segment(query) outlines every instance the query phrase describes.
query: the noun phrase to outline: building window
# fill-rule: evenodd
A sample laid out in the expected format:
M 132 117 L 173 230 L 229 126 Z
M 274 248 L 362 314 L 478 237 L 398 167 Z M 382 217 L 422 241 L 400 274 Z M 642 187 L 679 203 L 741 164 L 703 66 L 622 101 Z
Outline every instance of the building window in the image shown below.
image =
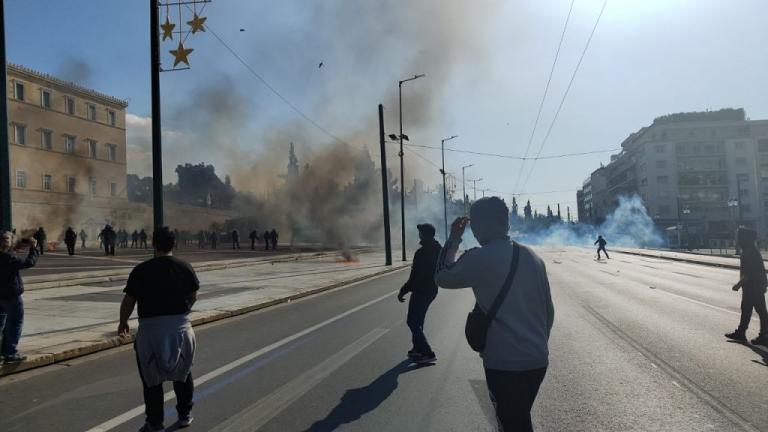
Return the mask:
M 65 137 L 65 152 L 71 154 L 75 153 L 75 145 L 76 137 L 67 135 Z
M 42 131 L 41 129 L 41 148 L 45 150 L 52 150 L 52 131 L 43 129 Z
M 108 121 L 109 125 L 114 126 L 116 126 L 116 115 L 115 111 L 111 110 L 108 110 L 107 113 L 108 117 Z
M 666 169 L 667 167 L 667 161 L 665 160 L 660 160 L 656 161 L 656 168 L 659 169 Z
M 52 189 L 52 176 L 49 174 L 43 174 L 42 178 L 42 182 L 43 188 L 46 191 L 51 191 Z
M 117 195 L 117 184 L 113 182 L 110 182 L 109 185 L 110 192 L 110 196 L 114 197 L 115 196 Z
M 660 184 L 667 184 L 669 183 L 669 179 L 668 176 L 658 176 L 657 179 L 657 183 Z
M 96 194 L 96 180 L 92 178 L 91 178 L 89 182 L 89 192 L 91 196 L 95 196 Z
M 71 115 L 75 115 L 75 101 L 73 97 L 69 96 L 65 96 L 65 109 L 66 113 Z
M 22 101 L 26 100 L 25 99 L 25 91 L 24 84 L 21 82 L 15 82 L 14 85 L 14 95 L 15 99 Z
M 735 164 L 738 166 L 745 166 L 747 165 L 747 161 L 746 158 L 742 157 L 737 157 L 735 160 Z
M 76 178 L 74 177 L 67 177 L 67 192 L 70 193 L 75 193 L 76 191 Z
M 88 120 L 96 121 L 96 106 L 92 104 L 87 104 L 87 116 Z
M 26 126 L 24 125 L 13 123 L 14 135 L 14 143 L 21 145 L 26 145 Z
M 656 145 L 655 148 L 655 152 L 658 153 L 664 153 L 665 149 L 665 146 L 663 145 Z
M 113 144 L 107 144 L 108 156 L 108 160 L 113 162 L 116 161 L 117 146 Z
M 50 109 L 51 107 L 51 92 L 47 90 L 43 89 L 41 89 L 41 105 L 43 108 Z
M 95 159 L 97 158 L 97 142 L 94 140 L 88 139 L 89 155 L 90 158 Z
M 27 181 L 26 172 L 22 170 L 17 170 L 16 173 L 16 187 L 21 188 L 26 188 L 27 186 Z

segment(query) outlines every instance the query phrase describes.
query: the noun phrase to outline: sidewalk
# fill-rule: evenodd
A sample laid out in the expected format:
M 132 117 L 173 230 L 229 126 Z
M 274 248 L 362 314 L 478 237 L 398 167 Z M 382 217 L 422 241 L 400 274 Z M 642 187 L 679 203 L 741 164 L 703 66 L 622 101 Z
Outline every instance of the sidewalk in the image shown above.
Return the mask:
M 222 268 L 198 273 L 201 284 L 198 300 L 190 316 L 195 326 L 289 301 L 409 266 L 410 262 L 396 262 L 393 266 L 385 267 L 383 252 L 358 253 L 356 262 L 343 261 L 339 253 L 305 254 L 314 256 L 285 256 L 231 263 L 215 262 Z M 38 284 L 37 288 L 26 292 L 24 296 L 25 308 L 24 333 L 18 350 L 29 358 L 20 364 L 0 366 L 0 376 L 55 363 L 129 343 L 133 340 L 122 340 L 116 336 L 119 309 L 124 282 L 111 281 L 44 288 Z M 134 332 L 138 324 L 134 314 L 129 325 Z
M 650 249 L 630 248 L 614 248 L 610 251 L 640 256 L 663 259 L 682 262 L 733 269 L 739 269 L 739 258 L 736 256 L 731 257 L 727 256 L 713 256 L 694 253 L 676 252 Z

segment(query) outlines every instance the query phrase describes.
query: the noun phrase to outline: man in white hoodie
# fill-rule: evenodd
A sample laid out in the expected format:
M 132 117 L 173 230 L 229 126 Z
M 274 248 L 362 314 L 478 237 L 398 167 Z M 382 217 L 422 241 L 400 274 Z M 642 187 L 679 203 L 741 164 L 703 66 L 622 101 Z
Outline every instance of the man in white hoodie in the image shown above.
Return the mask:
M 545 266 L 542 260 L 528 247 L 519 244 L 519 264 L 510 289 L 488 330 L 485 350 L 481 353 L 490 395 L 495 408 L 500 431 L 533 431 L 530 412 L 548 367 L 548 340 L 554 319 L 554 310 Z M 478 200 L 471 206 L 470 219 L 460 217 L 453 222 L 450 235 L 440 255 L 436 275 L 436 282 L 440 287 L 450 289 L 471 287 L 480 308 L 487 313 L 501 289 L 509 272 L 513 254 L 513 245 L 508 236 L 508 209 L 505 202 L 495 196 Z M 467 251 L 456 262 L 455 257 L 465 229 L 470 220 L 473 234 L 481 246 Z

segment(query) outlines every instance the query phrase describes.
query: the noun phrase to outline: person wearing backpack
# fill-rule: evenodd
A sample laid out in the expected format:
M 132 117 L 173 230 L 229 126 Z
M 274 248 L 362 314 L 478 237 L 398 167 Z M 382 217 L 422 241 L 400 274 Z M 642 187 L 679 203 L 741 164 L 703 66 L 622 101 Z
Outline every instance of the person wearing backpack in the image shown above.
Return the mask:
M 450 235 L 440 254 L 435 278 L 437 285 L 445 289 L 472 288 L 476 301 L 476 308 L 469 316 L 467 326 L 467 337 L 473 347 L 480 351 L 491 400 L 494 405 L 499 431 L 533 431 L 530 412 L 546 373 L 549 355 L 548 340 L 554 320 L 554 308 L 544 262 L 528 247 L 511 241 L 508 236 L 508 207 L 498 196 L 478 199 L 470 208 L 470 218 L 460 217 L 453 222 Z M 480 246 L 468 250 L 456 261 L 455 257 L 467 224 L 471 221 L 472 231 Z M 487 327 L 482 329 L 482 344 L 478 347 L 474 340 L 477 336 L 472 325 L 478 316 L 487 321 Z M 488 316 L 493 308 L 496 313 Z

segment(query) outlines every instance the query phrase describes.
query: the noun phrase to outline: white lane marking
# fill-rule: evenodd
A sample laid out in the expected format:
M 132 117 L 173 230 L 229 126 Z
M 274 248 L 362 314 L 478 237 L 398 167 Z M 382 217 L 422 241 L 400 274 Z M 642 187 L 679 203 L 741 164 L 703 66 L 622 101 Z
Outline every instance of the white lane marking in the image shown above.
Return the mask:
M 663 289 L 655 291 L 661 292 L 671 296 L 674 296 L 693 303 L 697 304 L 717 310 L 736 315 L 740 316 L 741 313 L 717 306 L 704 302 L 699 301 L 688 297 L 677 294 L 672 293 Z M 756 320 L 756 318 L 752 316 L 751 320 Z
M 245 356 L 231 362 L 200 377 L 195 379 L 195 384 L 199 386 L 206 382 L 224 374 L 250 361 L 306 335 L 346 317 L 365 308 L 392 296 L 394 291 L 386 294 L 333 317 L 320 323 L 301 331 Z M 92 428 L 86 432 L 105 432 L 125 423 L 134 418 L 140 415 L 144 412 L 144 406 L 141 405 Z M 163 399 L 167 402 L 175 397 L 174 391 L 166 392 Z M 371 281 L 369 279 L 360 283 Z
M 389 329 L 381 329 L 377 328 L 354 342 L 303 374 L 297 377 L 227 420 L 210 431 L 217 432 L 228 432 L 257 431 L 286 408 L 321 382 L 339 368 L 389 331 Z

